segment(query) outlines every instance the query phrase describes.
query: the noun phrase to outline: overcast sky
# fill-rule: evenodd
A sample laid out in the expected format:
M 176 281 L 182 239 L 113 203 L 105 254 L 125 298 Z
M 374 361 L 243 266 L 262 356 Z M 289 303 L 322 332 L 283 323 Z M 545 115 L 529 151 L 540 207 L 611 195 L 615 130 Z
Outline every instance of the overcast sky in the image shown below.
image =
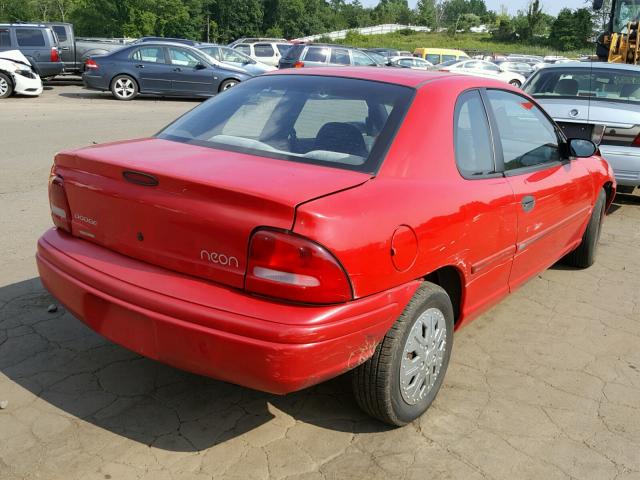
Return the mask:
M 543 10 L 547 13 L 556 14 L 563 8 L 577 8 L 585 6 L 585 0 L 543 0 Z M 524 9 L 529 2 L 526 0 L 484 0 L 488 8 L 492 10 L 499 11 L 502 4 L 508 7 L 510 13 L 515 14 L 520 9 Z M 376 5 L 379 0 L 361 0 L 364 5 L 371 6 Z M 415 7 L 417 0 L 408 0 L 411 7 Z

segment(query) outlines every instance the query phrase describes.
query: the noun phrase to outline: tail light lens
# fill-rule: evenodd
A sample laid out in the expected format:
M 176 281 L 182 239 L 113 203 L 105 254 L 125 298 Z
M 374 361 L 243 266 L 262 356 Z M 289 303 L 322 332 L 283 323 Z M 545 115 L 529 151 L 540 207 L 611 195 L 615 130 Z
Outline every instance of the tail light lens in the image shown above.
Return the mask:
M 59 52 L 57 47 L 52 47 L 51 50 L 50 61 L 53 62 L 59 62 L 60 60 Z
M 631 146 L 636 147 L 640 147 L 640 135 L 639 133 L 633 141 Z
M 71 213 L 64 186 L 63 178 L 53 173 L 52 172 L 49 182 L 49 197 L 52 219 L 55 226 L 68 232 L 71 233 Z
M 352 299 L 351 285 L 342 267 L 331 253 L 321 246 L 301 236 L 283 232 L 268 230 L 258 230 L 251 239 L 245 289 L 252 292 L 271 297 L 299 302 L 317 304 L 327 304 L 344 302 Z
M 85 69 L 89 69 L 90 70 L 94 69 L 98 69 L 98 65 L 94 60 L 90 58 L 91 59 L 87 59 L 85 63 Z
M 294 68 L 303 68 L 304 66 L 304 62 L 300 61 L 296 61 L 294 64 Z

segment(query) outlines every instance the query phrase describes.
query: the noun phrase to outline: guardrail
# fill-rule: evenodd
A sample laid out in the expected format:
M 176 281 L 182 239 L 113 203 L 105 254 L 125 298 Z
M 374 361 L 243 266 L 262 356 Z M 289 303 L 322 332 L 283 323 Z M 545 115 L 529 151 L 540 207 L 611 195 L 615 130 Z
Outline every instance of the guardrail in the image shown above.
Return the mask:
M 308 36 L 295 39 L 297 41 L 315 41 L 322 38 L 330 38 L 331 40 L 344 39 L 350 31 L 363 35 L 374 35 L 392 33 L 401 30 L 411 30 L 421 32 L 429 32 L 432 30 L 428 27 L 411 25 L 391 24 L 382 24 L 380 25 L 342 30 Z

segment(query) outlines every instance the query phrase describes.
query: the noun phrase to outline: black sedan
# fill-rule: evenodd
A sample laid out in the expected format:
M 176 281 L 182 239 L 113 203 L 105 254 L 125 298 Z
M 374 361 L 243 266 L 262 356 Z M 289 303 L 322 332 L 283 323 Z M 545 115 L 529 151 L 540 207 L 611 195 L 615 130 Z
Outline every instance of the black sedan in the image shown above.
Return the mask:
M 193 47 L 184 44 L 163 42 L 146 42 L 125 47 L 106 55 L 93 57 L 86 61 L 83 81 L 86 88 L 104 91 L 110 90 L 117 100 L 131 100 L 139 94 L 153 94 L 167 96 L 209 97 L 252 77 L 239 69 L 231 66 L 214 65 L 209 57 Z

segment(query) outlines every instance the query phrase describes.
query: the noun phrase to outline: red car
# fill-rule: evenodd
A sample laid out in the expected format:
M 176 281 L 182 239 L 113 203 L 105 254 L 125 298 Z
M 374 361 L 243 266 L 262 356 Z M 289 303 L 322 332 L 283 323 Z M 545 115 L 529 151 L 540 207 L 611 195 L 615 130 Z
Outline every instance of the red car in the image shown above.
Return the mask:
M 296 391 L 352 370 L 355 396 L 364 410 L 383 421 L 398 426 L 413 421 L 429 407 L 442 383 L 451 353 L 454 332 L 536 274 L 563 258 L 577 268 L 592 265 L 602 221 L 616 188 L 612 171 L 589 140 L 567 140 L 552 120 L 530 97 L 502 82 L 451 74 L 375 68 L 327 68 L 283 71 L 249 80 L 195 108 L 154 137 L 58 153 L 51 174 L 49 193 L 54 228 L 44 234 L 38 244 L 37 261 L 42 282 L 75 316 L 109 339 L 140 354 L 188 371 L 280 395 Z

